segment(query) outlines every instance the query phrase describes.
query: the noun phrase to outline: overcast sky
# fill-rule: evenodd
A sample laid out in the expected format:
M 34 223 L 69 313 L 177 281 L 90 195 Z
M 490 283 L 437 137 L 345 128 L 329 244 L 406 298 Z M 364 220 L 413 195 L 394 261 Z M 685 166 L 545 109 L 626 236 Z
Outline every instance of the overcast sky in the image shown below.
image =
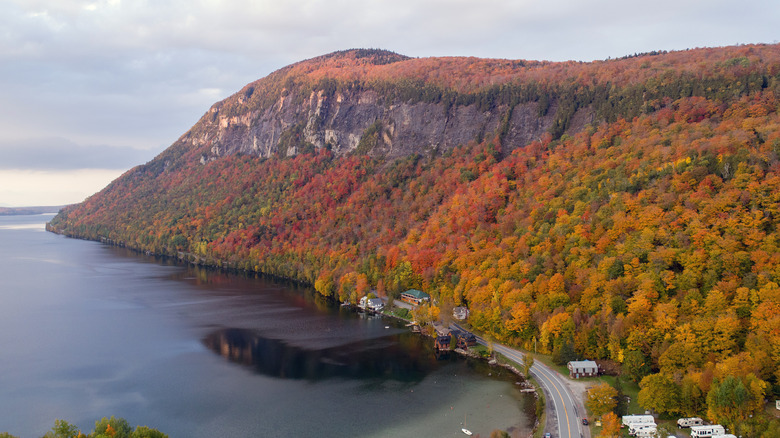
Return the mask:
M 0 206 L 51 205 L 79 202 L 131 167 L 149 161 L 191 127 L 213 103 L 226 97 L 248 83 L 290 63 L 338 50 L 354 48 L 383 48 L 413 57 L 464 56 L 561 61 L 606 59 L 641 52 L 754 43 L 775 43 L 779 40 L 780 4 L 777 0 L 660 0 L 639 2 L 630 0 L 173 0 L 0 0 Z

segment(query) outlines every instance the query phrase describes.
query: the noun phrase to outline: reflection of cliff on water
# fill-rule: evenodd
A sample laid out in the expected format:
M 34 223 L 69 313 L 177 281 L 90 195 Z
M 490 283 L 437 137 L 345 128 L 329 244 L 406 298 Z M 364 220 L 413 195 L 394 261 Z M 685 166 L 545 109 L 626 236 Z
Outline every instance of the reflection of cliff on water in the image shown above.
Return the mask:
M 314 350 L 298 347 L 281 340 L 265 338 L 252 330 L 240 329 L 221 329 L 206 336 L 203 340 L 204 345 L 229 360 L 252 368 L 260 373 L 280 378 L 316 380 L 338 377 L 361 379 L 381 378 L 407 382 L 416 382 L 422 380 L 426 374 L 438 367 L 432 350 L 425 348 L 412 349 L 400 345 L 399 341 L 404 343 L 418 341 L 416 336 L 395 335 L 355 342 L 337 347 Z

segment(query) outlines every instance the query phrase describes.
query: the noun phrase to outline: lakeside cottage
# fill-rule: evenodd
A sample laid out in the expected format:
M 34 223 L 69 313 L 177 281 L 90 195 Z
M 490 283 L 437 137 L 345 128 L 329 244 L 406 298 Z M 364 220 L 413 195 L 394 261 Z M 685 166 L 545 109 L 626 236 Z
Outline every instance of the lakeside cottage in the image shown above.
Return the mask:
M 426 293 L 416 289 L 411 289 L 401 294 L 401 300 L 408 303 L 415 305 L 415 306 L 430 300 L 430 296 Z
M 447 351 L 451 349 L 450 344 L 451 346 L 451 337 L 448 333 L 447 335 L 437 335 L 434 344 L 435 350 L 442 351 Z
M 436 333 L 434 345 L 435 349 L 439 351 L 447 351 L 451 349 L 451 330 L 446 327 L 434 322 L 433 327 Z
M 571 378 L 590 377 L 598 375 L 598 365 L 596 362 L 588 360 L 584 360 L 582 361 L 570 361 L 568 364 L 569 373 Z
M 378 312 L 382 311 L 384 307 L 384 302 L 379 298 L 374 298 L 362 297 L 359 303 L 359 307 L 364 308 L 362 309 L 370 310 Z
M 465 332 L 460 330 L 452 330 L 451 334 L 454 336 L 457 341 L 457 348 L 466 349 L 469 347 L 477 345 L 477 341 L 475 335 L 469 332 Z

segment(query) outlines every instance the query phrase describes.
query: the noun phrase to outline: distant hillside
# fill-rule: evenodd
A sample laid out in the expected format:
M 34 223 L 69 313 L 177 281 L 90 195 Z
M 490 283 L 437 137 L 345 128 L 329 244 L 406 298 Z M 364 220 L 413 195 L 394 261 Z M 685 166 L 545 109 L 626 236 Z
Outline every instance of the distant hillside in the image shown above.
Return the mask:
M 758 45 L 647 54 L 594 63 L 557 63 L 466 58 L 410 58 L 384 51 L 345 51 L 294 64 L 249 85 L 215 106 L 172 146 L 149 163 L 134 168 L 80 205 L 68 207 L 51 221 L 51 231 L 179 257 L 199 263 L 264 272 L 310 283 L 322 294 L 353 302 L 373 288 L 390 296 L 412 287 L 430 292 L 438 304 L 418 318 L 447 315 L 453 305 L 468 305 L 471 325 L 494 338 L 552 354 L 558 361 L 577 356 L 620 363 L 628 377 L 643 382 L 643 391 L 668 391 L 664 399 L 640 393 L 646 406 L 660 412 L 701 416 L 710 406 L 708 396 L 728 376 L 739 378 L 755 401 L 780 388 L 780 182 L 780 45 Z M 759 404 L 742 404 L 753 413 Z
M 0 216 L 5 215 L 29 215 L 49 213 L 57 213 L 66 206 L 36 206 L 32 207 L 0 207 Z

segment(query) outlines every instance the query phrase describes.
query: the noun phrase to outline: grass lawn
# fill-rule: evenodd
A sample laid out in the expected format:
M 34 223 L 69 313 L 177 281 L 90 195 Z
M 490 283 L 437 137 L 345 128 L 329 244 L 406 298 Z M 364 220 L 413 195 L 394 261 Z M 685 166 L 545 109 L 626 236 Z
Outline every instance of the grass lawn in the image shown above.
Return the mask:
M 383 314 L 406 320 L 411 322 L 411 313 L 406 309 L 393 306 L 391 309 L 386 309 L 382 312 Z
M 621 378 L 622 391 L 629 399 L 629 403 L 627 409 L 629 414 L 643 414 L 645 413 L 644 409 L 639 406 L 638 399 L 639 385 L 625 378 Z M 607 383 L 614 387 L 616 384 L 616 376 L 601 376 L 597 378 L 593 378 L 594 381 L 602 381 Z
M 468 348 L 470 350 L 476 353 L 482 357 L 487 357 L 491 354 L 488 348 L 480 344 L 476 345 Z
M 551 356 L 536 353 L 524 352 L 524 354 L 528 354 L 534 358 L 534 360 L 540 362 L 549 367 L 557 371 L 568 378 L 569 371 L 566 365 L 561 366 L 554 364 L 552 360 Z

